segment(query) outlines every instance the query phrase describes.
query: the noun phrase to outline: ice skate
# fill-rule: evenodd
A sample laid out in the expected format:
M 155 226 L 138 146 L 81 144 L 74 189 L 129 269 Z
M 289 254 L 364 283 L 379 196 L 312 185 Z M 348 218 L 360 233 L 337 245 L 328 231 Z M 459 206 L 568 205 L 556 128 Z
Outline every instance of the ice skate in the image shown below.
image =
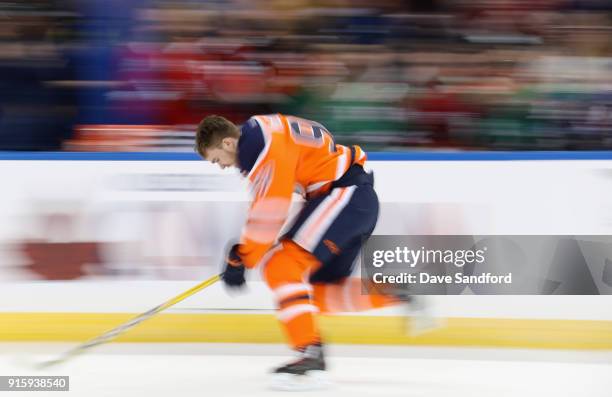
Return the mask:
M 431 303 L 429 297 L 418 295 L 413 295 L 408 304 L 408 316 L 406 329 L 408 334 L 412 336 L 418 336 L 444 327 L 444 319 L 438 317 L 434 317 L 431 310 Z
M 275 369 L 272 374 L 271 388 L 276 390 L 293 391 L 315 390 L 329 387 L 329 381 L 327 377 L 326 367 L 322 347 L 320 344 L 307 346 L 300 354 L 300 356 L 297 360 Z
M 410 336 L 418 336 L 435 330 L 443 327 L 444 323 L 443 319 L 434 317 L 432 313 L 430 300 L 427 296 L 410 294 L 409 291 L 401 291 L 394 294 L 403 304 L 403 309 L 406 315 L 405 324 L 405 333 Z

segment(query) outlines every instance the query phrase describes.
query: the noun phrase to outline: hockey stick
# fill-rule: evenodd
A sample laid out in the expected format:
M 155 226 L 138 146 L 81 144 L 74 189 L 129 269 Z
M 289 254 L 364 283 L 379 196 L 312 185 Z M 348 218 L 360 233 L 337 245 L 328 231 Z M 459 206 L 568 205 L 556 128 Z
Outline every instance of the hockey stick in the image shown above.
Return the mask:
M 222 274 L 218 274 L 208 279 L 186 291 L 159 305 L 106 332 L 75 347 L 55 359 L 43 362 L 36 365 L 38 369 L 47 368 L 65 362 L 73 357 L 83 353 L 88 350 L 94 347 L 108 342 L 135 326 L 192 295 L 211 285 L 220 280 Z

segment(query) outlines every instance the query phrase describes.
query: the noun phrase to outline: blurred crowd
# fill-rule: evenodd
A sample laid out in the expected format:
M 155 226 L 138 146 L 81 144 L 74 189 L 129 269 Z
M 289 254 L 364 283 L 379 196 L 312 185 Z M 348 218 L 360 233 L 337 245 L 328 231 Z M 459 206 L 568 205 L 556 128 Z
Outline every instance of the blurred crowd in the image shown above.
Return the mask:
M 359 143 L 371 150 L 453 149 L 458 150 L 612 150 L 612 0 L 99 0 L 24 0 L 0 2 L 0 150 L 151 150 L 192 151 L 194 126 L 205 114 L 221 114 L 240 124 L 253 114 L 282 112 L 320 121 L 342 142 Z

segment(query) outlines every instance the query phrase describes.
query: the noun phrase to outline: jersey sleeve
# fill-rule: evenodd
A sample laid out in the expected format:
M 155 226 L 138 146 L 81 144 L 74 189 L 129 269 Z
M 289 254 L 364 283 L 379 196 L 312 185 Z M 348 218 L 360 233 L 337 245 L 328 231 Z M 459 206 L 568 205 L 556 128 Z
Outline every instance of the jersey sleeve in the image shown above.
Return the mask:
M 241 135 L 238 141 L 238 162 L 241 173 L 250 173 L 265 147 L 265 142 L 264 133 L 261 127 L 255 118 L 252 117 L 240 127 Z
M 297 155 L 293 153 L 290 147 L 283 142 L 283 134 L 275 135 L 276 142 L 271 142 L 270 146 L 262 159 L 260 164 L 256 164 L 249 177 L 252 200 L 248 213 L 247 219 L 241 235 L 239 254 L 247 268 L 254 268 L 274 243 L 288 215 L 295 182 L 295 171 L 297 164 Z

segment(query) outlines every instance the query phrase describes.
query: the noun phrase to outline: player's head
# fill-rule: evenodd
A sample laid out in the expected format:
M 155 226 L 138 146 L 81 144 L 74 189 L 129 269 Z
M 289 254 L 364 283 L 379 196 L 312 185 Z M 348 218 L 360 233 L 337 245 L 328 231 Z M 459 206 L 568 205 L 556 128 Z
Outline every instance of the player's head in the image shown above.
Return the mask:
M 237 126 L 225 118 L 217 115 L 211 115 L 204 118 L 198 126 L 196 133 L 196 143 L 195 148 L 199 155 L 205 159 L 217 164 L 222 168 L 224 168 L 238 165 L 237 156 L 237 146 L 240 135 L 240 131 Z

